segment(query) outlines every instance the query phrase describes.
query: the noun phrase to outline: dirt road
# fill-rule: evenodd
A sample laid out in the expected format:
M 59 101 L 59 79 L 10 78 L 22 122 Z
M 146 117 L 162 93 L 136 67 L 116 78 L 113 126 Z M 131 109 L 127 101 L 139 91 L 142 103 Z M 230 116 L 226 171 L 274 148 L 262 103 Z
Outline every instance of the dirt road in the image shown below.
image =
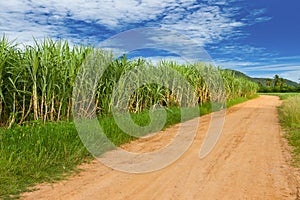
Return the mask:
M 144 174 L 132 174 L 115 171 L 97 162 L 83 165 L 84 171 L 68 180 L 53 184 L 44 184 L 39 186 L 40 190 L 22 195 L 24 199 L 123 199 L 210 199 L 299 199 L 297 188 L 299 184 L 297 179 L 299 175 L 297 171 L 290 166 L 290 155 L 286 142 L 283 138 L 277 115 L 276 106 L 280 105 L 279 98 L 270 96 L 262 96 L 258 98 L 227 109 L 226 119 L 222 134 L 216 146 L 210 154 L 201 161 L 198 156 L 199 151 L 209 125 L 210 115 L 201 117 L 201 123 L 198 129 L 197 135 L 191 147 L 181 158 L 171 165 L 161 170 Z M 143 151 L 156 149 L 164 145 L 165 141 L 169 141 L 177 127 L 175 126 L 146 140 L 137 141 L 126 145 L 123 148 L 135 151 Z

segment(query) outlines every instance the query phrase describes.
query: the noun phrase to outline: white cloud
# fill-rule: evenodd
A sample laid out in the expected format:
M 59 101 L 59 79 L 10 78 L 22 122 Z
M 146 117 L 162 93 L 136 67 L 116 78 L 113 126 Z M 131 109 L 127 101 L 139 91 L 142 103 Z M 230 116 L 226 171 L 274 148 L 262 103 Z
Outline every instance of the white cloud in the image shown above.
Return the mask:
M 245 67 L 252 66 L 260 64 L 261 63 L 255 62 L 239 61 L 230 61 L 222 60 L 219 60 L 215 61 L 216 65 L 219 66 L 224 69 L 228 68 L 233 69 L 241 69 L 241 68 L 245 69 Z
M 211 6 L 203 4 L 197 10 L 185 17 L 180 20 L 176 20 L 184 14 L 180 12 L 174 13 L 173 12 L 174 18 L 167 17 L 162 20 L 162 27 L 173 30 L 177 31 L 198 42 L 202 46 L 213 43 L 217 43 L 228 37 L 235 35 L 236 32 L 239 32 L 239 28 L 243 27 L 244 24 L 235 20 L 233 16 L 229 13 L 222 11 L 219 7 L 215 5 Z
M 275 60 L 278 61 L 298 61 L 299 63 L 300 57 L 300 56 L 286 56 L 282 57 L 276 57 Z
M 115 34 L 132 28 L 153 26 L 178 32 L 182 37 L 177 37 L 174 33 L 167 35 L 159 31 L 153 33 L 146 39 L 152 48 L 162 43 L 167 50 L 177 48 L 176 53 L 188 55 L 198 61 L 200 57 L 207 59 L 212 59 L 203 51 L 196 50 L 211 44 L 216 44 L 227 39 L 231 41 L 246 34 L 241 29 L 252 24 L 264 22 L 272 18 L 264 15 L 265 9 L 248 10 L 248 15 L 240 19 L 235 18 L 244 8 L 231 6 L 231 3 L 238 0 L 208 0 L 199 2 L 195 0 L 79 0 L 16 0 L 4 1 L 0 1 L 0 34 L 5 32 L 11 39 L 17 38 L 19 42 L 26 43 L 32 43 L 34 37 L 38 39 L 42 39 L 48 36 L 54 38 L 68 38 L 71 42 L 76 43 L 89 42 L 95 45 L 102 40 Z M 263 48 L 246 45 L 238 45 L 233 42 L 229 45 L 219 45 L 211 48 L 215 55 L 219 55 L 218 57 L 231 55 L 233 59 L 215 63 L 224 66 L 230 66 L 250 72 L 256 70 L 267 70 L 274 71 L 281 66 L 268 66 L 261 59 L 256 62 L 247 62 L 245 57 L 263 57 L 270 56 Z M 125 45 L 136 42 L 137 37 L 131 39 Z M 295 67 L 300 65 L 293 65 L 293 71 L 298 72 Z M 245 56 L 241 58 L 238 53 Z
M 269 21 L 273 18 L 271 17 L 267 17 L 269 16 L 265 17 L 259 17 L 255 19 L 256 24 L 257 23 L 261 23 Z
M 281 74 L 282 77 L 288 79 L 289 79 L 298 83 L 300 82 L 300 64 L 297 69 L 290 71 L 285 72 Z
M 64 20 L 74 20 L 74 23 L 79 22 L 85 22 L 91 27 L 83 27 L 79 30 L 88 33 L 94 28 L 93 25 L 97 24 L 107 28 L 108 30 L 117 31 L 127 30 L 130 27 L 137 27 L 133 24 L 142 23 L 143 25 L 136 26 L 159 26 L 178 31 L 195 40 L 202 45 L 219 41 L 238 30 L 239 28 L 244 26 L 244 23 L 236 21 L 231 13 L 225 9 L 223 10 L 219 7 L 228 4 L 223 0 L 211 0 L 204 3 L 199 3 L 195 0 L 166 0 L 162 1 L 158 0 L 80 0 L 72 1 L 74 0 L 11 0 L 5 2 L 1 0 L 0 5 L 1 9 L 0 14 L 2 16 L 0 32 L 5 32 L 13 38 L 17 37 L 22 41 L 32 41 L 32 37 L 41 38 L 45 36 L 56 37 L 76 37 L 76 33 L 70 33 L 74 27 L 69 27 Z M 82 36 L 78 34 L 77 38 Z
M 274 77 L 275 74 L 277 74 L 281 77 L 294 81 L 298 82 L 298 80 L 300 77 L 300 62 L 299 60 L 295 62 L 290 62 L 294 60 L 292 59 L 298 58 L 298 56 L 294 56 L 290 57 L 278 57 L 273 59 L 276 60 L 276 64 L 272 64 L 270 61 L 268 62 L 264 60 L 262 61 L 234 61 L 227 59 L 219 59 L 215 61 L 217 65 L 221 66 L 224 70 L 226 68 L 240 71 L 254 77 L 259 77 L 270 78 Z M 290 58 L 290 60 L 287 59 Z
M 271 20 L 272 18 L 271 16 L 267 16 L 264 14 L 268 11 L 264 8 L 259 8 L 261 9 L 248 9 L 250 10 L 244 9 L 245 14 L 246 13 L 248 14 L 241 19 L 242 21 L 246 21 L 248 26 L 254 25 L 254 24 L 266 22 Z
M 130 30 L 119 34 L 99 44 L 99 47 L 104 48 L 108 48 L 113 50 L 113 54 L 120 54 L 120 49 L 122 53 L 127 53 L 131 51 L 146 48 L 150 48 L 160 50 L 164 50 L 174 54 L 179 55 L 183 57 L 191 62 L 196 62 L 200 61 L 205 62 L 205 61 L 210 62 L 212 60 L 208 53 L 202 48 L 200 44 L 182 34 L 173 31 L 160 28 L 139 28 L 141 29 Z M 132 40 L 128 40 L 128 38 L 133 38 Z
M 256 16 L 260 16 L 264 14 L 266 11 L 266 9 L 264 8 L 260 8 L 262 9 L 256 9 L 252 10 L 251 14 L 252 12 L 252 15 Z

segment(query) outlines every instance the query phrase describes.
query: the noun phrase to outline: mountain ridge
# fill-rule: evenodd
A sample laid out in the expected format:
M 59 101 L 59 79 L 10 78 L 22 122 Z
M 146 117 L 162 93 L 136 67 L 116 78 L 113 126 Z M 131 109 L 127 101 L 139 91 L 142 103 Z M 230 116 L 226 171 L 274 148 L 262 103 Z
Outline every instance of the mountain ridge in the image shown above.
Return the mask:
M 234 73 L 236 77 L 242 77 L 257 83 L 260 84 L 262 84 L 264 86 L 268 85 L 266 84 L 267 80 L 269 80 L 273 81 L 275 79 L 273 78 L 266 78 L 260 77 L 262 78 L 257 78 L 249 76 L 244 73 L 237 70 L 227 69 L 223 69 L 226 71 L 230 71 Z M 283 79 L 288 86 L 297 87 L 299 87 L 300 86 L 297 82 L 289 80 L 290 79 Z

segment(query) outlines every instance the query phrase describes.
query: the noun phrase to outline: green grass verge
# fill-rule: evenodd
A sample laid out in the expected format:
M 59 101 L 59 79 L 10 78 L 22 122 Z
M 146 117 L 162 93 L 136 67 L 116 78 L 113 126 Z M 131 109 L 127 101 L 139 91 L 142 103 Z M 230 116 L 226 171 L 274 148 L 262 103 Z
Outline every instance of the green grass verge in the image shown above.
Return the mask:
M 8 195 L 15 195 L 25 191 L 26 187 L 31 186 L 37 183 L 56 180 L 62 178 L 75 168 L 75 166 L 81 163 L 89 158 L 89 154 L 82 144 L 73 123 L 59 122 L 61 123 L 50 123 L 44 124 L 36 123 L 24 126 L 20 126 L 9 129 L 0 129 L 0 198 L 14 197 Z
M 300 94 L 300 93 L 258 93 L 264 95 L 265 95 L 280 96 L 278 97 L 282 100 L 285 100 L 289 98 L 290 97 L 296 96 Z
M 66 122 L 48 123 L 44 124 L 39 122 L 33 122 L 29 124 L 21 126 L 16 126 L 10 129 L 0 129 L 0 198 L 6 199 L 11 198 L 18 198 L 20 193 L 29 190 L 26 188 L 42 182 L 51 182 L 60 180 L 76 170 L 76 166 L 81 163 L 89 161 L 93 159 L 91 155 L 86 149 L 82 143 L 73 122 Z M 109 139 L 117 145 L 129 142 L 135 138 L 124 133 L 117 125 L 112 117 L 98 118 L 101 126 Z M 181 116 L 181 110 L 178 108 L 166 109 L 167 119 L 164 128 L 171 126 L 182 121 Z M 206 103 L 199 108 L 191 108 L 188 110 L 190 114 L 185 117 L 184 121 L 197 117 L 200 109 L 200 115 L 208 114 L 212 111 L 212 107 L 210 103 Z M 137 114 L 132 114 L 131 117 L 135 123 L 144 126 L 150 124 L 150 119 L 148 111 Z M 256 97 L 254 96 L 248 98 L 238 98 L 227 102 L 227 107 L 229 107 Z
M 245 101 L 253 99 L 259 97 L 259 96 L 260 95 L 256 94 L 254 95 L 253 95 L 249 97 L 241 97 L 237 98 L 227 101 L 226 106 L 228 108 L 237 104 L 245 102 Z
M 297 95 L 289 96 L 283 103 L 281 107 L 279 107 L 279 111 L 280 121 L 282 125 L 286 132 L 286 136 L 289 142 L 289 143 L 293 148 L 293 152 L 294 164 L 299 167 L 300 165 L 300 94 Z

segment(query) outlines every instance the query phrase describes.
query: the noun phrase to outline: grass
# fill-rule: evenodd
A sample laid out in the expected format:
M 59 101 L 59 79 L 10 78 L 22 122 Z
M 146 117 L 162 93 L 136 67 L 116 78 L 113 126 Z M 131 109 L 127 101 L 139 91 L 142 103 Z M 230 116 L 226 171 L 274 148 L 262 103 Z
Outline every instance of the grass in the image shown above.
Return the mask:
M 100 137 L 95 134 L 80 138 L 74 123 L 65 121 L 72 121 L 72 113 L 77 113 L 74 107 L 79 109 L 79 116 L 89 116 L 96 112 L 99 116 L 99 122 L 107 136 L 116 145 L 120 145 L 134 139 L 123 132 L 111 116 L 113 102 L 122 110 L 128 105 L 131 117 L 135 123 L 143 127 L 139 134 L 143 135 L 158 130 L 159 126 L 146 128 L 150 122 L 149 111 L 152 105 L 158 104 L 166 106 L 166 122 L 161 128 L 165 128 L 182 120 L 179 105 L 191 106 L 188 110 L 189 115 L 184 117 L 184 121 L 198 116 L 197 108 L 193 108 L 189 101 L 193 97 L 201 104 L 200 113 L 206 114 L 212 111 L 210 101 L 219 102 L 225 98 L 229 100 L 227 107 L 248 100 L 242 96 L 250 96 L 256 93 L 258 85 L 246 79 L 237 77 L 231 72 L 225 71 L 205 63 L 197 63 L 181 65 L 171 61 L 161 61 L 156 67 L 142 59 L 132 60 L 127 60 L 125 55 L 122 59 L 114 60 L 112 53 L 91 47 L 79 46 L 69 46 L 68 41 L 54 41 L 48 38 L 40 42 L 36 41 L 32 46 L 25 45 L 23 49 L 3 36 L 0 40 L 0 126 L 9 128 L 0 130 L 0 198 L 9 198 L 22 192 L 28 187 L 41 182 L 58 180 L 73 171 L 77 165 L 93 158 L 83 145 L 80 139 L 86 139 L 93 142 Z M 115 88 L 120 83 L 117 94 L 136 87 L 136 91 L 126 98 L 114 98 L 113 88 Z M 109 150 L 105 143 L 93 144 L 91 148 L 99 153 Z M 91 88 L 95 90 L 95 105 L 92 106 L 90 98 L 84 99 L 85 93 L 89 94 Z M 148 80 L 146 74 L 151 74 L 151 80 L 149 84 L 144 84 L 142 80 Z M 125 74 L 131 74 L 126 80 L 121 78 Z M 92 81 L 98 74 L 100 78 L 98 82 Z M 159 84 L 161 79 L 166 81 L 163 87 Z M 107 66 L 104 71 L 98 66 Z M 189 88 L 184 80 L 193 87 Z M 80 66 L 86 66 L 89 70 Z M 127 125 L 129 129 L 133 126 Z
M 10 129 L 0 129 L 0 198 L 18 198 L 20 193 L 28 190 L 27 188 L 43 182 L 51 182 L 61 180 L 76 170 L 76 166 L 81 163 L 89 161 L 93 158 L 83 145 L 77 132 L 73 122 L 55 122 L 43 123 L 39 121 L 34 121 L 20 126 L 15 126 Z M 120 145 L 128 142 L 136 138 L 124 133 L 118 126 L 111 116 L 98 118 L 100 123 L 108 137 L 116 145 Z M 181 113 L 180 108 L 175 107 L 167 110 L 167 119 L 164 128 L 168 127 L 174 124 L 181 122 Z M 183 120 L 188 120 L 198 116 L 200 111 L 200 116 L 211 112 L 212 108 L 210 103 L 205 103 L 199 108 L 188 108 L 191 114 Z M 135 123 L 142 126 L 146 126 L 150 123 L 150 119 L 148 111 L 144 111 L 138 114 L 131 114 L 131 117 Z M 227 102 L 227 107 L 243 102 L 256 96 L 235 99 Z
M 249 100 L 259 97 L 259 95 L 257 94 L 253 94 L 255 95 L 251 95 L 250 97 L 240 97 L 227 101 L 226 106 L 227 107 L 229 108 L 230 107 L 235 105 L 246 101 Z
M 295 165 L 299 167 L 300 165 L 300 94 L 296 95 L 284 96 L 284 98 L 288 98 L 283 102 L 283 104 L 279 109 L 280 120 L 282 125 L 286 131 L 286 136 L 289 142 L 289 143 L 293 148 L 293 156 L 295 163 Z
M 282 100 L 285 100 L 289 98 L 290 97 L 296 96 L 300 94 L 298 93 L 258 93 L 261 94 L 265 95 L 280 96 L 278 97 Z
M 77 165 L 91 158 L 88 152 L 83 146 L 73 123 L 62 122 L 56 123 L 48 123 L 44 124 L 36 122 L 36 123 L 24 126 L 18 126 L 11 129 L 0 129 L 0 198 L 7 198 L 11 195 L 15 195 L 24 191 L 28 186 L 32 186 L 37 183 L 48 181 L 59 180 L 69 173 Z

